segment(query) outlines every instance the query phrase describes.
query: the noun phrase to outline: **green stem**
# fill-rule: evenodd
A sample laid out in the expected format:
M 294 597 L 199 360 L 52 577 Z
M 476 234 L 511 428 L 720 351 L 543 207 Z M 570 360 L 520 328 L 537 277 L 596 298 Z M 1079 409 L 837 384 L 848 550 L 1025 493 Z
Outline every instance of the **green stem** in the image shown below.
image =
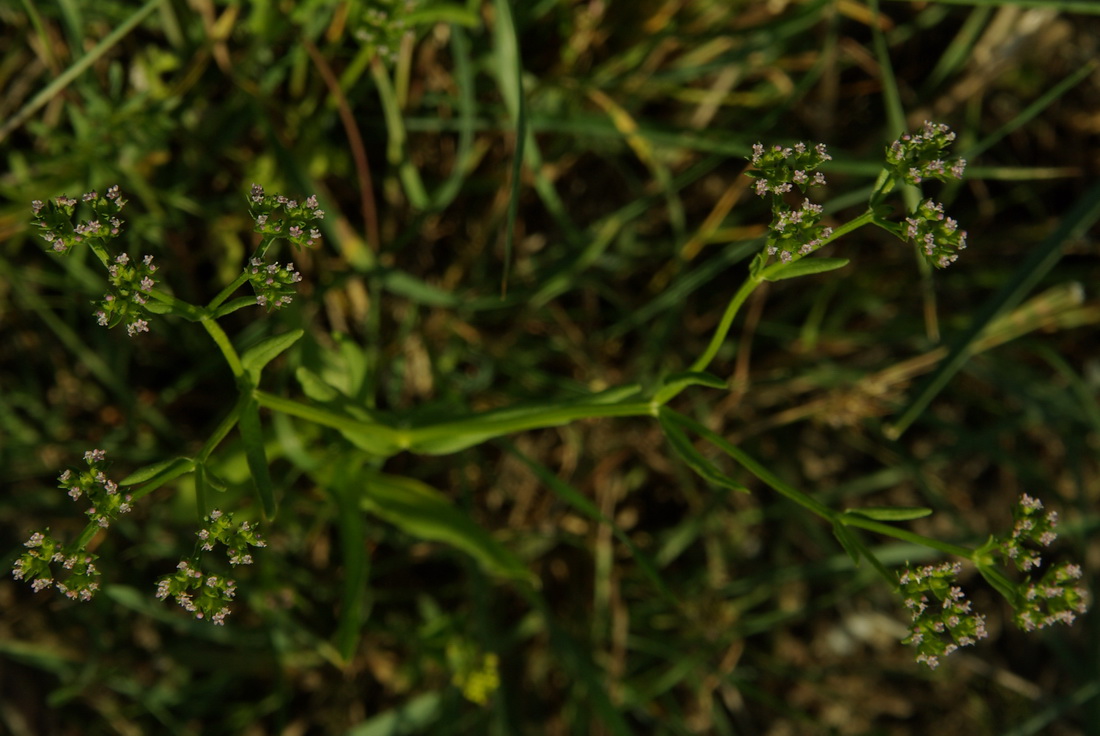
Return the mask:
M 224 316 L 243 308 L 256 307 L 258 304 L 255 296 L 249 297 L 241 297 L 218 308 L 211 316 L 214 319 L 219 319 Z
M 727 336 L 736 315 L 741 306 L 751 293 L 762 283 L 762 279 L 755 278 L 750 275 L 737 291 L 729 303 L 715 332 L 708 346 L 704 352 L 688 369 L 693 372 L 704 371 L 714 358 Z
M 200 322 L 220 349 L 228 364 L 235 378 L 240 379 L 244 376 L 244 370 L 239 357 L 237 353 L 231 344 L 228 337 L 213 318 L 205 317 Z
M 730 301 L 708 346 L 704 352 L 688 369 L 694 372 L 704 371 L 714 358 L 726 338 L 738 311 L 748 297 L 770 275 L 802 256 L 798 256 L 787 263 L 775 263 L 760 272 L 758 276 L 749 276 Z M 875 221 L 874 213 L 869 210 L 852 220 L 834 229 L 828 237 L 823 239 L 822 246 L 831 242 L 857 229 Z
M 200 321 L 206 317 L 206 312 L 202 309 L 187 302 L 181 300 L 168 293 L 156 289 L 152 289 L 148 294 L 150 298 L 167 305 L 171 308 L 171 313 L 182 317 L 190 321 Z
M 237 422 L 242 408 L 252 394 L 242 392 L 233 408 L 222 420 L 195 457 L 196 463 L 205 463 L 214 450 L 233 428 Z
M 752 474 L 783 496 L 832 523 L 838 522 L 846 526 L 853 526 L 897 539 L 937 550 L 975 563 L 976 551 L 915 533 L 852 513 L 838 513 L 810 496 L 783 482 L 750 456 L 717 434 L 695 421 L 663 406 L 662 415 L 683 426 L 690 429 L 709 441 L 725 452 Z
M 875 215 L 870 209 L 852 220 L 835 228 L 828 238 L 825 239 L 823 245 L 833 241 L 859 228 L 871 223 L 875 222 Z
M 783 482 L 745 452 L 706 427 L 684 415 L 662 406 L 661 415 L 705 438 L 731 457 L 757 478 L 785 497 L 831 522 L 835 521 L 839 514 L 810 496 Z
M 220 292 L 214 298 L 206 307 L 207 312 L 212 313 L 230 296 L 248 280 L 248 274 L 247 270 L 243 270 L 238 276 Z

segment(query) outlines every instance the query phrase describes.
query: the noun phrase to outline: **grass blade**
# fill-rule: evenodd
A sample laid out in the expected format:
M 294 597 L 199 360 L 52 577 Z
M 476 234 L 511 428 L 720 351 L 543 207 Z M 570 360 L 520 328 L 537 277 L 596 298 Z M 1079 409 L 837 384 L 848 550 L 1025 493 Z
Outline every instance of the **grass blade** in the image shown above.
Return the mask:
M 522 168 L 527 135 L 526 105 L 522 82 L 523 68 L 519 45 L 509 0 L 496 0 L 494 5 L 497 15 L 497 22 L 494 28 L 502 94 L 516 125 L 514 154 L 512 167 L 509 200 L 504 237 L 504 248 L 505 256 L 502 281 L 502 294 L 507 293 L 507 281 L 511 266 L 515 225 L 518 209 Z
M 918 390 L 895 423 L 885 429 L 886 437 L 896 440 L 910 426 L 967 360 L 973 350 L 975 341 L 997 316 L 1019 304 L 1062 257 L 1062 245 L 1067 241 L 1080 236 L 1100 218 L 1100 183 L 1085 193 L 1065 216 L 1056 230 L 1020 264 L 1014 275 L 977 313 L 971 325 L 955 342 L 948 356 Z
M 0 141 L 4 140 L 9 134 L 18 128 L 37 111 L 58 94 L 116 45 L 125 36 L 166 0 L 150 0 L 146 4 L 134 12 L 126 21 L 107 36 L 90 51 L 78 59 L 67 69 L 30 100 L 0 128 Z

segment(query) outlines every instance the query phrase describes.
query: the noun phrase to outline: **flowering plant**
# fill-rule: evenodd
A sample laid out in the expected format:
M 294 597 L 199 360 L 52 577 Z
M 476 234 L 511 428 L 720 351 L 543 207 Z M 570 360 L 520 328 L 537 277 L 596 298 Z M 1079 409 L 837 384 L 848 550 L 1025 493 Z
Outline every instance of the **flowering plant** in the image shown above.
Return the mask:
M 107 479 L 103 450 L 86 453 L 87 470 L 62 472 L 59 485 L 75 500 L 85 497 L 91 504 L 88 528 L 70 544 L 54 539 L 47 530 L 33 533 L 13 572 L 40 591 L 53 585 L 71 598 L 89 599 L 99 587 L 94 555 L 87 550 L 92 538 L 146 495 L 185 474 L 193 474 L 202 525 L 194 554 L 157 581 L 156 597 L 171 598 L 196 617 L 223 625 L 238 586 L 202 555 L 225 546 L 230 567 L 253 563 L 251 549 L 266 546 L 253 523 L 207 507 L 206 492 L 221 483 L 208 465 L 221 442 L 234 428 L 239 430 L 257 498 L 269 523 L 279 507 L 268 463 L 261 409 L 339 432 L 347 443 L 345 462 L 334 465 L 318 454 L 302 464 L 311 480 L 345 501 L 351 498 L 345 530 L 350 538 L 359 532 L 353 520 L 362 508 L 416 536 L 450 544 L 473 557 L 487 572 L 529 589 L 536 581 L 524 562 L 452 505 L 445 495 L 416 479 L 381 472 L 382 462 L 400 452 L 445 455 L 509 434 L 588 418 L 635 416 L 656 418 L 674 454 L 710 484 L 740 491 L 747 490 L 698 451 L 694 437 L 716 448 L 772 489 L 830 523 L 838 541 L 856 563 L 866 560 L 901 594 L 913 621 L 906 642 L 918 648 L 917 660 L 932 667 L 957 648 L 973 645 L 986 635 L 985 616 L 974 612 L 957 580 L 963 568 L 959 561 L 890 572 L 859 536 L 866 531 L 925 546 L 971 564 L 1015 608 L 1017 624 L 1029 630 L 1072 620 L 1088 606 L 1078 565 L 1051 566 L 1036 580 L 1042 562 L 1035 550 L 1054 541 L 1055 514 L 1041 515 L 1042 503 L 1025 495 L 1017 506 L 1013 531 L 973 550 L 916 534 L 899 525 L 931 514 L 930 509 L 893 507 L 836 510 L 786 483 L 725 438 L 668 405 L 689 387 L 726 388 L 726 382 L 707 372 L 745 299 L 763 283 L 844 268 L 847 259 L 814 257 L 822 247 L 869 223 L 915 245 L 917 252 L 937 269 L 953 263 L 965 245 L 966 233 L 929 198 L 898 221 L 886 218 L 882 200 L 896 187 L 961 177 L 966 162 L 946 160 L 944 151 L 955 135 L 944 126 L 928 123 L 919 133 L 902 137 L 886 148 L 886 162 L 865 212 L 847 222 L 825 225 L 825 209 L 808 198 L 807 190 L 827 184 L 821 169 L 831 158 L 824 145 L 754 146 L 751 159 L 755 193 L 770 200 L 772 217 L 768 235 L 743 284 L 735 291 L 707 346 L 688 371 L 664 376 L 649 387 L 631 384 L 577 398 L 427 422 L 417 415 L 386 415 L 355 401 L 355 390 L 301 366 L 293 373 L 305 398 L 279 396 L 259 389 L 264 369 L 305 334 L 301 329 L 268 337 L 239 353 L 217 322 L 227 314 L 255 305 L 272 312 L 289 304 L 302 277 L 294 267 L 267 259 L 272 245 L 281 239 L 296 249 L 316 246 L 324 213 L 315 195 L 297 201 L 253 185 L 247 200 L 259 243 L 238 275 L 205 305 L 188 304 L 156 285 L 151 255 L 132 259 L 113 248 L 122 224 L 117 215 L 125 203 L 114 186 L 104 198 L 91 191 L 81 199 L 92 218 L 71 224 L 79 201 L 63 196 L 31 206 L 49 252 L 62 255 L 86 243 L 107 270 L 110 287 L 94 316 L 107 328 L 125 323 L 131 337 L 150 330 L 150 318 L 172 316 L 201 324 L 234 376 L 238 397 L 199 452 L 142 468 L 117 482 Z M 457 683 L 474 702 L 485 702 L 499 683 L 496 654 L 455 648 L 449 654 Z M 607 519 L 583 499 L 571 499 L 577 509 L 599 522 Z M 1027 578 L 1015 583 L 1000 566 L 1013 566 Z M 350 606 L 343 627 L 357 627 L 356 610 Z M 247 282 L 255 295 L 232 298 Z M 793 206 L 787 199 L 797 187 L 803 202 Z M 56 582 L 55 563 L 69 572 Z M 347 652 L 355 637 L 344 638 Z

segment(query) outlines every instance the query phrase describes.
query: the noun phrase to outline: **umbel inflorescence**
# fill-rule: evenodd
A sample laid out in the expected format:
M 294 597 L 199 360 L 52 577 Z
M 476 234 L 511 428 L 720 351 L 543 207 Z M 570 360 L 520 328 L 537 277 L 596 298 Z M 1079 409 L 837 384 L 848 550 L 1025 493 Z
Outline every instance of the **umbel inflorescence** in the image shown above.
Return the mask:
M 1070 624 L 1088 608 L 1088 593 L 1079 582 L 1083 570 L 1074 563 L 1053 564 L 1039 577 L 1038 572 L 1042 563 L 1039 550 L 1049 546 L 1056 538 L 1057 512 L 1042 513 L 1042 502 L 1024 493 L 1014 507 L 1014 526 L 1008 534 L 993 537 L 971 556 L 979 571 L 1013 605 L 1015 624 L 1025 631 L 1034 631 L 1057 623 Z M 902 642 L 917 647 L 917 661 L 935 669 L 942 658 L 987 636 L 985 616 L 974 611 L 957 581 L 964 567 L 956 562 L 905 569 L 899 575 L 899 590 L 912 617 L 911 634 Z M 998 559 L 1003 567 L 1013 567 L 1023 575 L 1015 583 L 993 566 Z
M 918 187 L 925 180 L 961 180 L 966 164 L 964 159 L 947 159 L 944 154 L 956 136 L 946 125 L 927 122 L 919 133 L 904 135 L 886 147 L 886 163 L 872 199 L 866 222 L 875 224 L 903 239 L 916 244 L 922 256 L 935 268 L 944 268 L 957 260 L 958 252 L 966 248 L 966 234 L 954 219 L 945 215 L 943 205 L 926 198 L 899 224 L 880 217 L 874 206 L 899 183 Z M 770 199 L 773 217 L 765 248 L 768 256 L 777 256 L 783 264 L 808 255 L 835 238 L 834 228 L 820 225 L 824 209 L 804 195 L 810 187 L 824 187 L 827 181 L 819 168 L 832 159 L 823 143 L 812 146 L 799 142 L 792 146 L 754 144 L 750 162 L 753 168 L 746 173 L 756 180 L 752 189 L 757 195 Z M 796 205 L 789 204 L 790 195 L 797 188 L 804 198 Z
M 77 199 L 62 195 L 48 201 L 32 201 L 33 225 L 38 228 L 48 251 L 56 255 L 67 255 L 82 244 L 91 249 L 107 271 L 108 290 L 95 304 L 94 315 L 98 324 L 110 328 L 124 324 L 130 337 L 149 331 L 152 315 L 171 313 L 182 304 L 158 289 L 153 255 L 132 256 L 117 249 L 113 243 L 121 235 L 124 222 L 118 217 L 127 203 L 115 185 L 109 188 L 104 196 L 92 190 Z M 255 303 L 270 312 L 286 306 L 292 302 L 296 284 L 302 279 L 292 263 L 269 262 L 265 257 L 270 246 L 276 240 L 285 240 L 296 249 L 313 247 L 322 237 L 317 223 L 326 216 L 314 194 L 299 202 L 281 195 L 267 195 L 259 185 L 253 184 L 248 196 L 249 208 L 260 243 L 241 277 L 229 287 L 230 291 L 248 282 L 255 293 Z M 85 219 L 73 219 L 81 213 Z
M 90 249 L 106 270 L 108 289 L 93 312 L 98 324 L 109 328 L 124 324 L 130 337 L 149 331 L 153 315 L 177 315 L 193 321 L 203 321 L 212 334 L 223 335 L 214 320 L 243 306 L 258 305 L 270 311 L 289 305 L 301 276 L 291 263 L 284 265 L 267 260 L 267 251 L 276 240 L 286 240 L 293 248 L 311 248 L 321 238 L 318 223 L 325 215 L 314 195 L 299 202 L 281 195 L 267 195 L 261 186 L 253 185 L 248 196 L 249 210 L 261 242 L 239 276 L 205 307 L 190 305 L 157 288 L 153 255 L 130 256 L 115 245 L 125 223 L 118 217 L 127 203 L 115 185 L 102 196 L 93 190 L 76 199 L 63 195 L 48 201 L 32 201 L 34 221 L 50 253 L 63 256 L 84 245 Z M 85 453 L 86 469 L 70 468 L 59 475 L 59 487 L 74 501 L 87 503 L 88 527 L 72 542 L 55 538 L 48 529 L 34 532 L 25 544 L 27 549 L 13 565 L 14 578 L 28 581 L 37 592 L 54 587 L 70 598 L 89 601 L 100 587 L 95 555 L 87 549 L 95 536 L 133 508 L 134 496 L 121 483 L 108 478 L 105 451 L 96 448 Z M 226 547 L 230 566 L 252 564 L 249 548 L 266 546 L 262 538 L 248 521 L 235 523 L 232 515 L 215 510 L 205 518 L 207 525 L 199 533 L 201 543 L 192 557 L 179 563 L 176 573 L 163 577 L 157 587 L 158 598 L 171 597 L 192 614 L 221 625 L 229 612 L 228 602 L 235 596 L 235 582 L 225 576 L 204 572 L 199 558 L 219 545 Z M 248 283 L 256 296 L 225 303 L 233 292 Z

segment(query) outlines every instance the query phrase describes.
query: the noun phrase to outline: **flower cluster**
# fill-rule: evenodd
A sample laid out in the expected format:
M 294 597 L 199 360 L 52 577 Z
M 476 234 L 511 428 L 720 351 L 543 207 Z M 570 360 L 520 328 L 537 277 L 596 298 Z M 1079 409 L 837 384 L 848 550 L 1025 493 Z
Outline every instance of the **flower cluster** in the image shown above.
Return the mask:
M 1027 578 L 1018 585 L 1015 620 L 1018 626 L 1028 631 L 1044 628 L 1058 622 L 1073 624 L 1077 614 L 1085 612 L 1088 606 L 1087 590 L 1077 583 L 1083 573 L 1079 565 L 1067 563 L 1049 568 L 1037 582 L 1032 579 L 1032 572 L 1040 566 L 1041 558 L 1035 547 L 1048 547 L 1057 537 L 1055 530 L 1058 520 L 1056 512 L 1043 513 L 1042 501 L 1023 494 L 1014 509 L 1014 525 L 1009 535 L 996 540 L 998 550 L 1005 562 L 1028 574 Z
M 787 204 L 783 197 L 797 186 L 804 193 L 809 186 L 821 186 L 825 184 L 824 174 L 814 170 L 831 158 L 823 143 L 811 148 L 800 142 L 792 147 L 775 146 L 767 151 L 761 143 L 754 144 L 751 162 L 755 170 L 747 173 L 756 180 L 753 190 L 760 196 L 771 196 L 773 216 L 766 248 L 768 256 L 778 256 L 783 263 L 791 262 L 796 256 L 808 255 L 822 245 L 832 235 L 832 228 L 819 226 L 823 208 L 806 198 L 800 207 L 796 209 Z
M 480 652 L 477 647 L 468 642 L 452 641 L 447 644 L 446 655 L 452 674 L 452 684 L 459 688 L 466 699 L 478 705 L 486 705 L 490 697 L 500 687 L 499 660 L 497 654 Z
M 926 121 L 921 132 L 904 135 L 886 148 L 886 170 L 890 176 L 890 182 L 900 182 L 915 186 L 927 179 L 944 181 L 961 179 L 966 163 L 964 159 L 945 160 L 945 151 L 957 136 L 945 125 Z M 958 259 L 958 252 L 966 248 L 966 232 L 959 229 L 957 221 L 945 215 L 943 205 L 926 198 L 907 217 L 898 234 L 916 244 L 923 257 L 935 268 L 945 268 Z
M 99 586 L 99 573 L 94 564 L 97 557 L 85 551 L 86 541 L 66 545 L 50 535 L 48 529 L 43 532 L 34 532 L 25 544 L 29 551 L 23 554 L 14 565 L 13 574 L 16 579 L 29 581 L 36 592 L 55 584 L 58 590 L 71 599 L 90 600 Z M 120 493 L 118 485 L 107 477 L 104 470 L 106 456 L 104 450 L 92 449 L 83 454 L 87 469 L 83 470 L 66 469 L 59 477 L 59 485 L 75 502 L 85 496 L 92 506 L 85 513 L 94 525 L 100 528 L 107 528 L 112 520 L 132 509 L 130 495 Z M 64 580 L 56 579 L 51 566 L 58 562 L 66 572 Z
M 291 303 L 295 291 L 293 285 L 301 280 L 301 274 L 295 270 L 293 263 L 287 263 L 284 267 L 278 263 L 265 264 L 259 257 L 253 257 L 248 268 L 248 278 L 256 294 L 256 302 L 261 306 L 266 307 L 269 312 L 283 307 Z
M 255 231 L 269 238 L 281 237 L 287 239 L 295 248 L 312 247 L 321 236 L 320 232 L 315 225 L 315 221 L 323 219 L 326 213 L 319 208 L 316 196 L 312 195 L 301 203 L 281 195 L 266 195 L 261 185 L 253 184 L 249 193 L 250 212 L 255 222 Z
M 223 576 L 205 573 L 195 563 L 184 560 L 179 563 L 175 573 L 164 576 L 158 581 L 156 597 L 163 600 L 171 596 L 184 609 L 194 614 L 197 619 L 207 619 L 216 625 L 223 625 L 226 617 L 231 612 L 228 604 L 236 596 L 236 582 Z M 252 564 L 253 558 L 247 551 L 249 547 L 265 547 L 266 543 L 247 521 L 235 525 L 231 514 L 224 514 L 216 509 L 205 518 L 207 525 L 198 532 L 202 551 L 213 551 L 215 543 L 226 546 L 230 564 L 234 566 Z
M 209 526 L 200 530 L 197 535 L 202 542 L 201 548 L 205 551 L 212 551 L 215 544 L 222 544 L 227 548 L 230 563 L 234 566 L 252 564 L 252 556 L 246 552 L 249 546 L 261 548 L 266 547 L 266 543 L 247 520 L 238 524 L 234 524 L 232 514 L 225 514 L 216 508 L 206 519 Z
M 809 185 L 822 186 L 826 183 L 823 174 L 814 170 L 833 158 L 827 152 L 824 144 L 817 144 L 813 149 L 800 142 L 792 147 L 774 146 L 768 150 L 760 143 L 753 145 L 753 155 L 750 160 L 755 171 L 747 172 L 749 176 L 757 180 L 753 188 L 759 196 L 786 194 L 796 185 L 804 192 Z
M 369 47 L 372 47 L 380 58 L 388 62 L 395 60 L 400 38 L 410 27 L 406 18 L 407 14 L 414 8 L 415 4 L 412 0 L 376 0 L 371 3 L 365 4 L 357 22 L 358 27 L 355 33 L 356 38 Z
M 103 528 L 107 528 L 112 520 L 132 510 L 132 497 L 128 494 L 120 494 L 118 485 L 107 477 L 104 470 L 106 454 L 103 450 L 96 449 L 85 452 L 84 459 L 88 468 L 74 473 L 72 469 L 65 470 L 58 478 L 59 488 L 65 491 L 75 501 L 85 495 L 91 506 L 85 513 L 92 522 Z
M 194 614 L 196 619 L 209 619 L 214 625 L 224 625 L 224 620 L 231 612 L 228 602 L 232 601 L 236 593 L 236 581 L 215 575 L 207 575 L 200 569 L 185 561 L 180 561 L 174 574 L 162 577 L 158 582 L 156 597 L 162 600 L 170 596 L 184 609 Z
M 912 617 L 911 633 L 902 643 L 915 645 L 918 650 L 917 661 L 933 669 L 938 666 L 940 658 L 951 654 L 959 648 L 972 645 L 987 636 L 984 616 L 973 611 L 961 588 L 954 584 L 962 568 L 960 563 L 943 563 L 936 566 L 927 565 L 913 570 L 906 569 L 899 577 L 900 589 Z
M 36 532 L 23 544 L 29 549 L 13 565 L 13 575 L 16 580 L 27 580 L 36 593 L 53 585 L 70 599 L 88 601 L 99 588 L 99 573 L 94 564 L 97 557 L 74 545 L 65 545 L 50 535 L 48 529 L 43 532 Z M 64 580 L 55 579 L 52 563 L 59 563 L 66 572 Z
M 102 251 L 108 241 L 118 236 L 123 222 L 116 216 L 126 204 L 116 185 L 110 188 L 103 197 L 94 190 L 83 195 L 79 200 L 63 195 L 48 201 L 33 200 L 34 225 L 38 227 L 51 252 L 64 254 L 80 243 L 86 243 Z M 74 226 L 72 219 L 77 207 L 82 202 L 92 213 L 91 219 L 81 220 Z
M 914 185 L 921 183 L 925 179 L 934 179 L 942 181 L 961 179 L 967 162 L 963 158 L 947 162 L 944 158 L 945 149 L 955 140 L 956 136 L 947 125 L 925 121 L 922 131 L 914 134 L 907 134 L 890 144 L 886 150 L 887 169 L 898 180 Z
M 1038 567 L 1042 562 L 1039 554 L 1025 545 L 1047 547 L 1058 537 L 1054 530 L 1058 522 L 1057 512 L 1042 513 L 1043 505 L 1041 501 L 1024 493 L 1013 509 L 1014 523 L 1013 528 L 1009 536 L 999 541 L 999 549 L 1006 561 L 1015 565 L 1018 570 L 1026 572 Z
M 795 254 L 802 256 L 807 255 L 823 245 L 832 233 L 832 228 L 819 226 L 823 208 L 819 205 L 813 204 L 807 197 L 799 209 L 793 209 L 785 206 L 777 207 L 774 211 L 775 216 L 767 242 L 766 251 L 770 256 L 778 255 L 783 263 L 791 262 Z
M 127 332 L 131 337 L 141 332 L 148 332 L 148 321 L 144 319 L 148 297 L 156 283 L 153 276 L 158 267 L 152 263 L 153 255 L 146 255 L 139 261 L 132 261 L 126 253 L 117 256 L 108 268 L 111 289 L 99 304 L 99 308 L 95 314 L 100 325 L 112 328 L 123 322 L 127 323 Z
M 945 216 L 942 205 L 929 199 L 922 202 L 911 216 L 906 218 L 907 227 L 905 231 L 907 238 L 917 244 L 926 260 L 932 265 L 943 269 L 958 259 L 958 252 L 966 248 L 967 232 L 958 229 L 958 223 L 952 218 Z
M 1057 513 L 1043 513 L 1042 501 L 1023 494 L 1014 508 L 1014 523 L 1012 531 L 1001 537 L 993 536 L 971 556 L 980 572 L 1015 608 L 1015 623 L 1026 631 L 1032 631 L 1059 623 L 1072 624 L 1077 615 L 1088 610 L 1088 593 L 1079 581 L 1082 575 L 1081 567 L 1075 564 L 1063 564 L 1049 568 L 1039 579 L 1035 580 L 1041 559 L 1035 548 L 1049 546 L 1056 538 Z M 944 564 L 905 571 L 900 575 L 900 590 L 913 617 L 912 633 L 902 642 L 918 646 L 917 660 L 935 669 L 941 657 L 986 636 L 984 617 L 973 613 L 960 588 L 953 583 L 961 571 L 960 563 Z M 997 555 L 1008 566 L 1027 574 L 1021 582 L 1015 583 L 994 568 Z

